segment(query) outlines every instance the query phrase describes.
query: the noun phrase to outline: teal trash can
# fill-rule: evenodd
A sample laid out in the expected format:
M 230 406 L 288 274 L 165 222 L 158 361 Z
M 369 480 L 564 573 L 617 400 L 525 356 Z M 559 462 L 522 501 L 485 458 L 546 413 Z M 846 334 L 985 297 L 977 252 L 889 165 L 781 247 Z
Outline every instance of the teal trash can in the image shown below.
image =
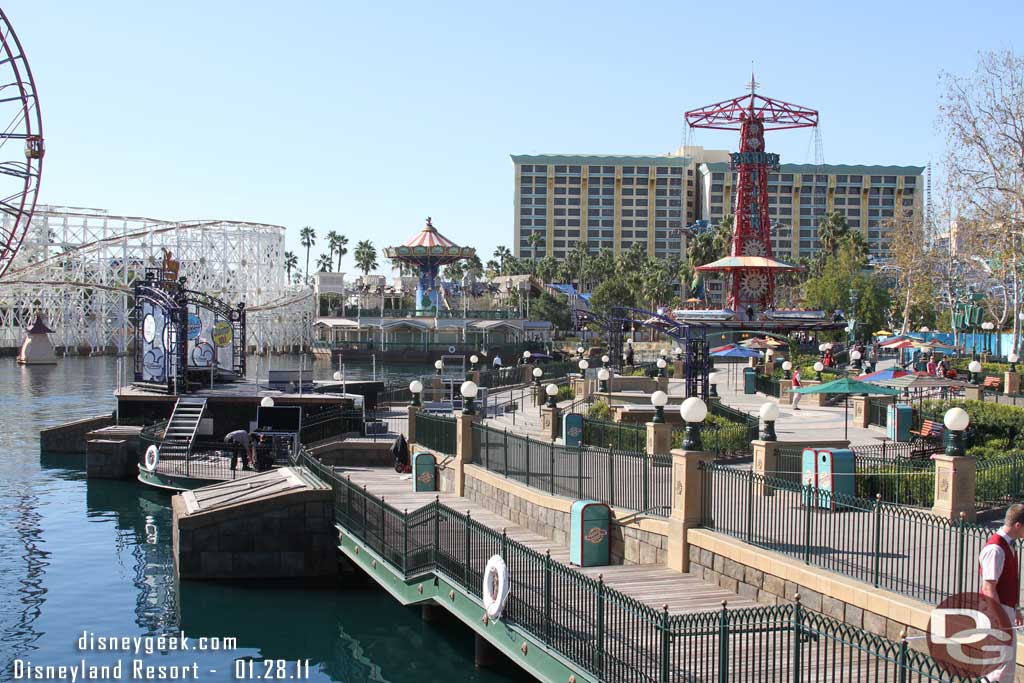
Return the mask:
M 755 368 L 748 367 L 743 369 L 744 381 L 744 394 L 751 395 L 756 393 L 756 380 L 757 372 Z
M 413 483 L 415 492 L 430 492 L 437 491 L 437 469 L 436 462 L 433 455 L 428 452 L 416 452 L 413 457 Z
M 910 429 L 912 424 L 913 410 L 910 405 L 898 404 L 891 404 L 887 406 L 887 415 L 886 434 L 889 439 L 898 442 L 909 442 L 911 439 Z
M 579 500 L 572 503 L 570 519 L 570 562 L 577 566 L 602 566 L 610 563 L 610 541 L 609 537 L 610 519 L 610 509 L 606 504 L 591 500 Z
M 854 454 L 852 450 L 833 448 L 817 450 L 817 485 L 820 493 L 818 507 L 836 510 L 834 495 L 855 496 L 854 463 Z

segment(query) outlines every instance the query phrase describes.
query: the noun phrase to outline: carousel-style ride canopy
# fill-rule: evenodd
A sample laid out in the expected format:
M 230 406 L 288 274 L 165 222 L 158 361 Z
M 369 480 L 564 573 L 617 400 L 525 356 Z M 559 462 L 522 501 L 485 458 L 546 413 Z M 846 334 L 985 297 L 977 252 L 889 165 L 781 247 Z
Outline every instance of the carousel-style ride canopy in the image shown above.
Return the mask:
M 470 258 L 475 255 L 475 247 L 461 247 L 439 233 L 433 225 L 429 216 L 422 230 L 399 246 L 385 248 L 385 255 L 390 259 L 417 265 L 445 265 L 463 259 Z

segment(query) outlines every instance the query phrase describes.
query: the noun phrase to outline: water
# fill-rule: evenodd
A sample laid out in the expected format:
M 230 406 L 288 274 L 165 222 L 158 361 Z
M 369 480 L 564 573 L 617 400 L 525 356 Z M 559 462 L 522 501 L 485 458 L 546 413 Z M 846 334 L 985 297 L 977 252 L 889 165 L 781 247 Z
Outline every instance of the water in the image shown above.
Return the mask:
M 462 625 L 423 623 L 416 608 L 403 608 L 379 589 L 300 586 L 294 583 L 176 583 L 172 570 L 169 496 L 132 482 L 85 480 L 84 456 L 39 456 L 38 431 L 43 427 L 112 410 L 116 370 L 116 358 L 67 358 L 55 367 L 22 368 L 5 358 L 0 365 L 0 541 L 0 681 L 12 680 L 14 659 L 30 660 L 33 665 L 101 665 L 123 661 L 122 680 L 131 680 L 131 660 L 138 658 L 146 666 L 198 666 L 201 681 L 232 681 L 237 659 L 310 660 L 308 681 L 427 681 L 451 679 L 496 683 L 531 679 L 508 663 L 498 672 L 477 672 L 473 666 L 473 637 Z M 155 636 L 181 630 L 195 646 L 199 637 L 237 638 L 237 648 L 229 651 L 129 653 L 77 650 L 76 643 L 85 630 L 99 636 Z

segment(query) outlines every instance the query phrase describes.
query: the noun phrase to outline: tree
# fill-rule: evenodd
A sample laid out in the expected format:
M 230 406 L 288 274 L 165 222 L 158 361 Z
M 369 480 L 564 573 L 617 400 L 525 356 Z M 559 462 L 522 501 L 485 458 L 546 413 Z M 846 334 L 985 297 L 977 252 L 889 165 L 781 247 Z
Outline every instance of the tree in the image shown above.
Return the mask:
M 367 240 L 358 241 L 354 254 L 355 262 L 358 269 L 362 271 L 364 276 L 378 267 L 377 258 L 377 252 L 371 241 Z
M 886 227 L 891 243 L 892 258 L 891 267 L 895 281 L 895 289 L 899 296 L 902 304 L 895 318 L 900 320 L 900 332 L 910 331 L 910 323 L 914 307 L 922 304 L 934 302 L 936 293 L 933 285 L 937 284 L 932 277 L 937 264 L 927 245 L 924 227 L 921 222 L 899 217 L 886 222 Z
M 962 215 L 957 217 L 976 221 L 990 255 L 995 257 L 995 276 L 1004 281 L 1005 317 L 1012 319 L 1015 347 L 1019 346 L 1020 335 L 1021 283 L 1020 272 L 1024 259 L 1024 238 L 1021 217 L 1024 213 L 1024 60 L 1008 48 L 1000 51 L 980 53 L 975 73 L 966 77 L 944 73 L 941 77 L 946 89 L 939 107 L 939 123 L 947 138 L 946 162 L 950 189 Z
M 821 309 L 831 313 L 838 310 L 844 311 L 848 317 L 853 317 L 868 330 L 879 329 L 887 323 L 891 299 L 889 286 L 883 276 L 865 271 L 866 263 L 855 247 L 848 242 L 842 242 L 838 248 L 836 258 L 825 261 L 820 274 L 807 280 L 804 286 L 806 303 L 812 308 Z M 850 291 L 856 292 L 857 304 L 855 311 L 851 306 Z
M 309 260 L 311 247 L 316 244 L 316 232 L 311 226 L 304 226 L 300 232 L 300 242 L 302 246 L 306 248 L 306 265 L 305 270 L 307 274 L 306 277 L 306 284 L 308 284 Z
M 332 254 L 326 253 L 320 255 L 317 261 L 316 266 L 319 272 L 332 272 L 333 268 L 333 259 Z
M 298 266 L 298 258 L 292 251 L 284 251 L 284 268 L 285 266 L 288 281 L 291 281 L 293 270 Z
M 827 255 L 835 260 L 840 243 L 851 231 L 844 215 L 834 211 L 824 216 L 819 222 L 818 231 L 818 238 L 821 248 L 819 253 L 822 259 Z
M 590 303 L 594 311 L 602 315 L 608 315 L 613 307 L 620 306 L 633 307 L 636 302 L 632 291 L 623 279 L 617 276 L 605 280 L 593 291 Z
M 672 279 L 664 261 L 649 259 L 642 266 L 640 272 L 640 300 L 647 304 L 650 310 L 654 310 L 661 304 L 667 303 L 672 294 Z
M 545 320 L 549 322 L 555 327 L 561 329 L 568 329 L 571 325 L 571 318 L 569 306 L 564 296 L 557 297 L 545 291 L 538 297 L 531 301 L 530 320 Z
M 332 254 L 337 254 L 337 269 L 341 272 L 341 264 L 343 256 L 347 254 L 347 250 L 348 238 L 332 230 L 327 235 L 328 244 Z
M 538 263 L 536 268 L 537 276 L 546 283 L 550 283 L 554 281 L 557 275 L 559 264 L 557 260 L 551 255 L 545 255 Z
M 507 258 L 512 256 L 511 251 L 506 247 L 500 244 L 495 250 L 493 254 L 494 258 L 498 260 L 499 267 L 498 270 L 498 275 L 505 275 L 505 263 Z
M 542 244 L 544 240 L 540 232 L 534 231 L 528 236 L 527 241 L 531 248 L 531 272 L 535 274 L 536 270 L 537 254 L 537 247 Z

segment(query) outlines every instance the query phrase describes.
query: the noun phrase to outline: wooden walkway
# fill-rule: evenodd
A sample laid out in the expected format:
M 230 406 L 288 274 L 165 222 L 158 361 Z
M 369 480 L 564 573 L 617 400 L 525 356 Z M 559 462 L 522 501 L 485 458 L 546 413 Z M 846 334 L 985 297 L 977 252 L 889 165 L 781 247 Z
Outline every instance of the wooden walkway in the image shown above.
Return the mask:
M 752 607 L 758 603 L 721 588 L 708 584 L 694 576 L 673 571 L 661 565 L 611 565 L 600 567 L 576 567 L 578 571 L 594 578 L 601 575 L 607 585 L 656 609 L 668 604 L 669 613 L 685 613 L 707 611 L 721 608 L 722 602 L 727 600 L 730 608 Z M 398 475 L 392 469 L 374 468 L 339 467 L 337 471 L 372 494 L 383 497 L 387 503 L 400 510 L 412 511 L 428 504 L 438 497 L 446 505 L 460 511 L 469 511 L 474 520 L 496 530 L 505 530 L 509 537 L 539 552 L 551 551 L 552 560 L 569 565 L 569 549 L 544 536 L 515 524 L 466 498 L 450 494 L 413 492 L 411 475 Z

